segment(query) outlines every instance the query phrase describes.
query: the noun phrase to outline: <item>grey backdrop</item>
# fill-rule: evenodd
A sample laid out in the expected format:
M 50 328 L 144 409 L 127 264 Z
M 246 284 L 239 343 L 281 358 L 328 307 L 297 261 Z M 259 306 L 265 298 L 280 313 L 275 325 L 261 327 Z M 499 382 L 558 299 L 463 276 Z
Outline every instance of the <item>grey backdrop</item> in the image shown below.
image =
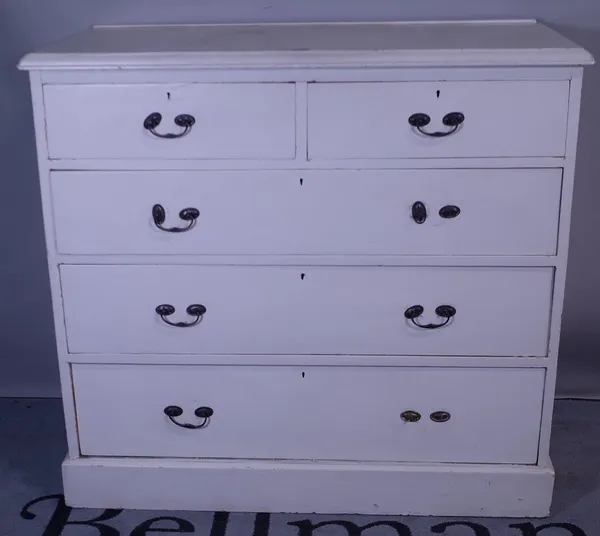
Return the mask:
M 0 361 L 0 396 L 59 396 L 58 380 L 38 183 L 29 89 L 26 73 L 17 71 L 15 66 L 22 55 L 56 39 L 84 30 L 94 24 L 222 22 L 451 19 L 502 18 L 538 18 L 588 49 L 600 60 L 600 1 L 595 0 L 109 0 L 0 0 L 0 219 L 1 231 L 0 293 L 1 346 Z M 597 267 L 600 260 L 600 183 L 597 179 L 600 166 L 600 142 L 597 134 L 600 130 L 600 66 L 587 69 L 585 81 L 572 232 L 571 262 L 569 270 L 559 373 L 559 394 L 600 397 L 600 277 Z

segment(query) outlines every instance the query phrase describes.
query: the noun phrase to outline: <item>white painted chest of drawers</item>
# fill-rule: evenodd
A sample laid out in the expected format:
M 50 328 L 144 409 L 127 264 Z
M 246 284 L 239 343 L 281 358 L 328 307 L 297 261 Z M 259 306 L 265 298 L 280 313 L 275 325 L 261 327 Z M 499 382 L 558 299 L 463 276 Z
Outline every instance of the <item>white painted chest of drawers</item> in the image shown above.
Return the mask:
M 587 52 L 534 20 L 491 22 L 100 27 L 25 57 L 19 67 L 30 71 L 49 265 L 69 451 L 62 467 L 66 500 L 71 506 L 338 513 L 545 516 L 551 504 L 554 472 L 548 453 L 568 246 L 583 67 L 594 62 Z

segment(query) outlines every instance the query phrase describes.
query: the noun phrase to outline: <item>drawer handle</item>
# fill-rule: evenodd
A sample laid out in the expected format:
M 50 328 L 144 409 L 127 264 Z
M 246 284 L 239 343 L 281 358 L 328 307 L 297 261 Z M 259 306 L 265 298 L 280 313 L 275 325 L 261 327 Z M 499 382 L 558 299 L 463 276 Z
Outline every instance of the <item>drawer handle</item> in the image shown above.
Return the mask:
M 204 419 L 202 423 L 198 425 L 196 425 L 189 423 L 181 423 L 175 420 L 175 418 L 181 416 L 183 412 L 182 408 L 178 406 L 168 406 L 164 408 L 164 414 L 169 418 L 171 422 L 180 427 L 188 429 L 201 429 L 207 426 L 210 418 L 214 413 L 213 409 L 209 407 L 200 407 L 195 410 L 194 414 L 199 418 Z
M 441 305 L 436 308 L 435 311 L 438 316 L 445 319 L 443 323 L 439 324 L 421 324 L 416 321 L 424 312 L 424 307 L 420 305 L 414 305 L 405 310 L 404 317 L 412 321 L 415 326 L 424 329 L 435 329 L 440 328 L 446 325 L 450 322 L 451 318 L 455 316 L 457 311 L 453 306 L 447 305 Z
M 439 210 L 439 214 L 441 218 L 449 219 L 456 218 L 459 214 L 460 216 L 461 211 L 459 207 L 454 205 L 446 205 Z
M 189 223 L 187 227 L 164 227 L 163 224 L 166 218 L 166 213 L 164 207 L 159 204 L 155 204 L 152 209 L 152 215 L 154 223 L 160 230 L 172 233 L 178 233 L 188 231 L 194 227 L 200 214 L 199 210 L 195 208 L 188 208 L 182 209 L 179 213 L 179 218 Z
M 426 221 L 427 217 L 427 211 L 425 205 L 420 201 L 416 201 L 412 206 L 412 217 L 414 221 L 418 224 L 422 224 Z
M 422 113 L 416 113 L 410 116 L 408 120 L 409 124 L 417 129 L 421 133 L 427 136 L 437 138 L 449 136 L 454 133 L 465 120 L 465 116 L 459 112 L 452 112 L 447 114 L 443 117 L 442 122 L 445 126 L 452 127 L 450 131 L 444 132 L 439 131 L 433 132 L 428 132 L 422 129 L 432 121 L 429 115 Z
M 451 414 L 445 411 L 438 411 L 431 413 L 430 418 L 433 421 L 437 423 L 441 423 L 449 421 L 451 417 Z
M 174 119 L 174 124 L 185 129 L 179 133 L 173 133 L 161 134 L 155 130 L 160 124 L 162 120 L 162 115 L 156 111 L 147 116 L 143 124 L 144 128 L 152 133 L 156 137 L 164 139 L 173 139 L 180 138 L 189 133 L 196 120 L 192 115 L 184 114 L 177 115 Z
M 416 411 L 412 410 L 408 410 L 401 413 L 401 419 L 406 422 L 418 422 L 421 418 L 421 414 Z
M 175 313 L 175 307 L 169 304 L 163 304 L 156 307 L 156 312 L 166 324 L 176 327 L 191 327 L 197 325 L 202 319 L 207 310 L 205 306 L 200 304 L 195 304 L 189 305 L 186 309 L 187 314 L 191 316 L 197 316 L 193 322 L 172 322 L 166 317 Z

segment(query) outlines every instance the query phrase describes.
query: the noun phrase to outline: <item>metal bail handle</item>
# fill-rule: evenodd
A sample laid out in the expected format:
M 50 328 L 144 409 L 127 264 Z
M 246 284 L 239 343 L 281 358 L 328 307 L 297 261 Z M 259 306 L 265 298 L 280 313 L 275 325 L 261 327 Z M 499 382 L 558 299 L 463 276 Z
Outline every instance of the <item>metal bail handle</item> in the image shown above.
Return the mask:
M 157 137 L 164 139 L 174 139 L 181 138 L 188 134 L 191 130 L 196 121 L 193 115 L 187 114 L 183 114 L 177 115 L 174 119 L 174 124 L 185 129 L 179 133 L 170 133 L 162 134 L 154 130 L 162 123 L 162 114 L 155 112 L 148 115 L 143 122 L 143 127 Z
M 166 212 L 163 206 L 159 204 L 155 204 L 152 209 L 152 216 L 155 226 L 162 231 L 173 233 L 179 233 L 191 230 L 195 225 L 200 215 L 200 213 L 198 209 L 192 207 L 183 209 L 179 213 L 179 218 L 184 221 L 188 222 L 187 227 L 164 227 L 163 225 L 166 219 Z
M 424 307 L 420 305 L 415 305 L 407 308 L 404 314 L 405 318 L 411 320 L 414 325 L 423 329 L 437 329 L 443 327 L 449 323 L 451 319 L 456 315 L 457 311 L 453 306 L 447 305 L 441 305 L 435 308 L 435 312 L 438 316 L 445 319 L 441 324 L 421 324 L 416 321 L 424 313 Z
M 170 304 L 163 304 L 156 307 L 155 311 L 167 325 L 175 327 L 192 327 L 198 324 L 202 319 L 207 310 L 205 306 L 200 304 L 191 304 L 186 308 L 186 312 L 188 315 L 197 317 L 191 322 L 171 322 L 167 317 L 175 313 L 175 307 Z
M 426 205 L 421 201 L 415 201 L 411 207 L 411 215 L 413 220 L 418 224 L 424 224 L 428 216 Z M 439 209 L 438 213 L 441 218 L 448 219 L 452 219 L 458 217 L 462 211 L 458 206 L 452 205 L 445 205 Z
M 168 406 L 163 409 L 164 413 L 174 425 L 187 429 L 200 429 L 204 428 L 208 425 L 210 417 L 214 414 L 214 410 L 209 407 L 200 407 L 195 410 L 194 413 L 198 418 L 204 419 L 202 423 L 198 425 L 196 425 L 189 423 L 181 423 L 175 420 L 175 418 L 180 416 L 183 414 L 183 410 L 180 406 Z
M 440 131 L 430 132 L 423 130 L 426 126 L 430 124 L 431 120 L 430 116 L 424 113 L 415 113 L 408 118 L 408 121 L 411 126 L 417 129 L 420 133 L 429 137 L 437 138 L 449 136 L 457 131 L 461 124 L 463 124 L 465 120 L 465 116 L 460 112 L 452 112 L 447 114 L 443 117 L 442 122 L 445 126 L 451 127 L 451 130 L 444 132 Z

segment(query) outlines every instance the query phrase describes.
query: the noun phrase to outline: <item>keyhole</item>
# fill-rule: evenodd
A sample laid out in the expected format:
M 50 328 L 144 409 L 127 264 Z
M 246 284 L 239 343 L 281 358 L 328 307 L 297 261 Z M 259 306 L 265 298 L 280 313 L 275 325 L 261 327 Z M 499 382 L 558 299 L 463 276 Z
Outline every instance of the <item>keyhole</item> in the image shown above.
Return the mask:
M 167 97 L 169 101 L 171 98 L 171 93 L 169 92 L 167 92 Z
M 441 91 L 440 93 L 440 90 L 437 90 L 436 95 L 437 93 L 437 98 L 439 99 Z
M 303 272 L 301 275 L 301 280 L 304 280 L 305 276 L 305 275 Z
M 303 178 L 300 178 L 300 185 L 303 185 Z
M 305 372 L 302 372 L 302 378 L 305 378 Z

